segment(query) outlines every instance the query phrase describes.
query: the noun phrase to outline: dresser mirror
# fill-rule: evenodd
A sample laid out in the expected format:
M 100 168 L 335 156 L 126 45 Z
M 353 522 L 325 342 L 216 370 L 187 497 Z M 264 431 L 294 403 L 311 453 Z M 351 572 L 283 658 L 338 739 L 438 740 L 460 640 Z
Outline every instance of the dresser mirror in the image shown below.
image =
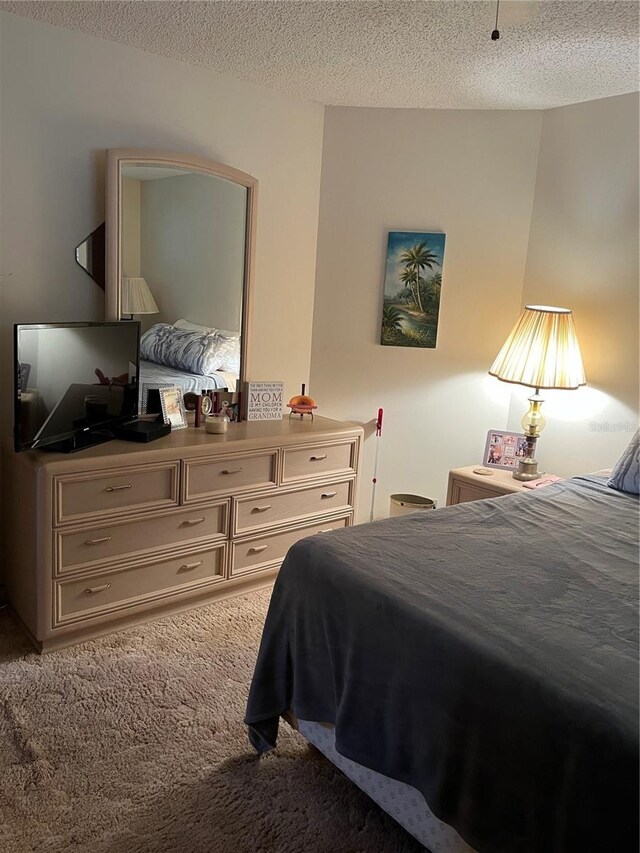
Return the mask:
M 198 157 L 136 149 L 115 149 L 107 151 L 107 254 L 105 298 L 107 319 L 135 319 L 142 323 L 140 389 L 177 385 L 185 393 L 219 389 L 238 390 L 244 378 L 249 341 L 253 255 L 255 235 L 257 180 L 236 169 Z

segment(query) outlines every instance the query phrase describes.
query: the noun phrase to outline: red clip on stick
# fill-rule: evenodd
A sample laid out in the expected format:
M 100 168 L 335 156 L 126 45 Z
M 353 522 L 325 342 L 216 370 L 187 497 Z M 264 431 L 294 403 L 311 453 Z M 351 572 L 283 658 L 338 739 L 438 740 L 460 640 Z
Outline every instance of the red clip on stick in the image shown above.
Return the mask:
M 379 443 L 377 440 L 376 444 L 376 448 L 374 466 L 374 471 L 372 481 L 372 490 L 370 514 L 370 521 L 373 521 L 375 502 L 376 485 L 378 481 L 377 477 L 378 469 L 379 447 Z M 383 415 L 383 409 L 379 407 L 376 421 L 375 434 L 377 438 L 381 438 Z

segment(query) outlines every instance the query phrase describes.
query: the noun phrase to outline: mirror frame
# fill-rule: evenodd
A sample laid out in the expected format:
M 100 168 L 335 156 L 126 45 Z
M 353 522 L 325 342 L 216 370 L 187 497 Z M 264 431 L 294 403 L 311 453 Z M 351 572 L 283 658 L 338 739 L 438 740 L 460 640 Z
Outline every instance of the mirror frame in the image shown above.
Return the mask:
M 212 160 L 194 155 L 143 149 L 107 149 L 106 180 L 106 276 L 105 297 L 105 320 L 121 320 L 120 282 L 122 275 L 121 240 L 122 204 L 120 188 L 123 166 L 138 164 L 182 168 L 222 178 L 244 186 L 247 190 L 242 317 L 241 324 L 241 357 L 238 390 L 242 390 L 246 377 L 250 346 L 255 256 L 258 181 L 252 176 L 239 170 Z M 189 318 L 196 322 L 198 318 Z

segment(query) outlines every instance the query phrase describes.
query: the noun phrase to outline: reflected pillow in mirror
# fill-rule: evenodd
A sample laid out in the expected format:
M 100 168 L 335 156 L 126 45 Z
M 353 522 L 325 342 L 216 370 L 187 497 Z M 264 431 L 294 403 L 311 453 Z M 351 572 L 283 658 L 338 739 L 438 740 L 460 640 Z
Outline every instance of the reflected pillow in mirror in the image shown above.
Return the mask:
M 216 356 L 220 359 L 220 363 L 217 369 L 232 373 L 239 377 L 240 371 L 240 336 L 236 333 L 217 330 L 215 333 L 217 344 Z
M 620 491 L 636 495 L 640 494 L 640 431 L 637 430 L 634 435 L 629 444 L 615 466 L 608 481 L 608 486 Z
M 189 331 L 194 331 L 207 332 L 211 333 L 216 331 L 215 328 L 194 323 L 186 319 L 178 319 L 173 325 L 174 328 Z
M 210 375 L 221 368 L 221 356 L 217 353 L 223 340 L 212 333 L 179 329 L 169 324 L 160 323 L 153 325 L 140 339 L 140 357 L 157 364 L 200 375 Z

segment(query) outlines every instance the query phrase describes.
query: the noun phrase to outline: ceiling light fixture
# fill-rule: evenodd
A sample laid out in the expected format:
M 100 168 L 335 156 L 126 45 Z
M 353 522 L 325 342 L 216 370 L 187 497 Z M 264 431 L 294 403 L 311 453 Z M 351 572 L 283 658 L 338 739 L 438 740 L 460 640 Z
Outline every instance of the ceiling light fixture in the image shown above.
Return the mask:
M 498 29 L 498 20 L 500 0 L 497 0 L 496 13 L 495 27 L 491 34 L 491 38 L 494 42 L 500 39 L 500 33 Z

